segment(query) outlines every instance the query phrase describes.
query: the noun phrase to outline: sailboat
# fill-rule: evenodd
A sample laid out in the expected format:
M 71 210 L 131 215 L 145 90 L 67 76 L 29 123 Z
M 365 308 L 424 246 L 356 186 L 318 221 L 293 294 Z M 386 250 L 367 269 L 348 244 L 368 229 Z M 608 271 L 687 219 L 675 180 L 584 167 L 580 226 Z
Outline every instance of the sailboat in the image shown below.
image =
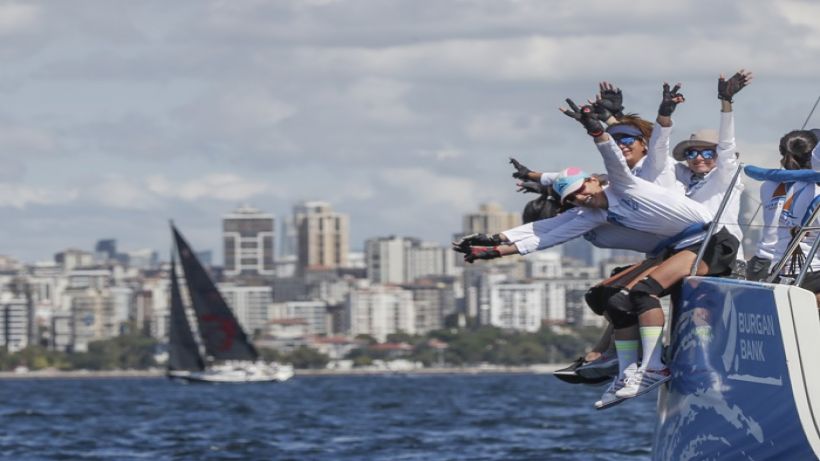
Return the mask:
M 187 381 L 236 383 L 257 382 L 281 382 L 293 377 L 293 366 L 265 362 L 259 359 L 259 355 L 229 307 L 188 244 L 173 224 L 171 228 L 193 311 L 196 319 L 200 340 L 205 352 L 205 359 L 200 353 L 200 347 L 192 330 L 181 294 L 176 265 L 176 259 L 172 253 L 171 272 L 171 313 L 170 317 L 168 377 Z

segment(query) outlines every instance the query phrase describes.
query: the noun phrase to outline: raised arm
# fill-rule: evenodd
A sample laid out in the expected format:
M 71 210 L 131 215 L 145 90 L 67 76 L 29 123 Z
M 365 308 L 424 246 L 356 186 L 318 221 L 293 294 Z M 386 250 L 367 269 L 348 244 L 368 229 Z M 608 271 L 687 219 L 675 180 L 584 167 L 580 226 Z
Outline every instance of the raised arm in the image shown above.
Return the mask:
M 590 105 L 585 105 L 579 108 L 569 97 L 566 101 L 569 108 L 559 108 L 563 113 L 579 122 L 593 139 L 603 158 L 610 185 L 616 188 L 627 187 L 635 182 L 635 178 L 632 174 L 620 149 L 615 143 L 613 139 L 604 129 L 603 125 L 600 121 Z
M 658 183 L 659 178 L 667 171 L 669 180 L 667 184 L 658 184 L 664 187 L 675 188 L 674 161 L 670 154 L 670 137 L 673 125 L 671 115 L 679 104 L 685 101 L 685 97 L 679 91 L 681 87 L 680 83 L 676 84 L 674 88 L 670 88 L 667 82 L 663 84 L 662 103 L 659 108 L 657 119 L 647 146 L 647 153 L 642 168 L 641 177 L 648 181 Z
M 727 80 L 721 73 L 718 83 L 718 98 L 721 104 L 719 138 L 717 148 L 717 163 L 716 167 L 722 186 L 726 187 L 733 177 L 738 165 L 733 114 L 733 98 L 741 89 L 750 84 L 753 77 L 751 72 L 742 69 Z

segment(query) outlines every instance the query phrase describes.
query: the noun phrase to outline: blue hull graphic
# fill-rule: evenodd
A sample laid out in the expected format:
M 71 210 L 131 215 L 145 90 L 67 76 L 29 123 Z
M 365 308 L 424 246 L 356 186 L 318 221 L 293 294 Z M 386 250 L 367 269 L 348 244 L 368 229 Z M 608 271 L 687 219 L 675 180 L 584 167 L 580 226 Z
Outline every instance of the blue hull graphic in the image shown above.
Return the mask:
M 653 460 L 760 460 L 777 459 L 806 460 L 817 459 L 820 440 L 811 403 L 813 372 L 807 376 L 803 361 L 815 368 L 820 364 L 820 348 L 808 351 L 820 344 L 820 324 L 813 294 L 795 287 L 723 279 L 691 277 L 683 284 L 682 301 L 672 315 L 668 362 L 674 376 L 659 396 L 658 418 L 653 447 Z M 819 402 L 815 402 L 815 411 L 820 410 Z

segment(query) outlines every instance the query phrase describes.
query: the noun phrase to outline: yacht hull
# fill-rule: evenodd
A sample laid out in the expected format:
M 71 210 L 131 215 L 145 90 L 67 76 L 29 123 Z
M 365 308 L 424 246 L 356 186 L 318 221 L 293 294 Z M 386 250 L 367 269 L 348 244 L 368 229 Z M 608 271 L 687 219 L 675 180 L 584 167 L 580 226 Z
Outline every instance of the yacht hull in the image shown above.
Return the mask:
M 672 314 L 667 362 L 673 374 L 672 380 L 662 388 L 658 400 L 658 419 L 653 446 L 653 460 L 719 459 L 724 460 L 773 459 L 817 459 L 820 452 L 820 369 L 817 365 L 817 355 L 820 350 L 820 322 L 814 294 L 798 287 L 714 278 L 691 277 L 684 282 L 682 301 Z

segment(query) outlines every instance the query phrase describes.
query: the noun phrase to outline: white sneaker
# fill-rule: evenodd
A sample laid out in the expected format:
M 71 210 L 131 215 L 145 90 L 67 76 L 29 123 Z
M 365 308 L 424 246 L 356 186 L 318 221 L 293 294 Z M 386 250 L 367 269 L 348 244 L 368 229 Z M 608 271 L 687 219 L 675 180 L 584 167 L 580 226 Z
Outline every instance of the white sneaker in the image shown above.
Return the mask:
M 623 387 L 616 391 L 616 397 L 623 399 L 633 398 L 646 393 L 650 391 L 671 379 L 671 371 L 666 367 L 660 370 L 639 369 L 628 379 Z
M 618 397 L 617 393 L 625 387 L 627 381 L 637 372 L 637 364 L 632 364 L 624 370 L 624 374 L 616 377 L 608 387 L 600 399 L 594 405 L 596 409 L 601 410 L 615 405 L 624 401 L 624 398 Z

